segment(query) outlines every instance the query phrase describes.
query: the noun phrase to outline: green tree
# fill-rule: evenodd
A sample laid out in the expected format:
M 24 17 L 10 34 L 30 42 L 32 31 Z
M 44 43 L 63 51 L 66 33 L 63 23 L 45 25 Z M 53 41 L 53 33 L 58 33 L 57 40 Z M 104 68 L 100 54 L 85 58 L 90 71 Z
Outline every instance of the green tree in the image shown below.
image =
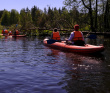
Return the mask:
M 91 29 L 93 32 L 97 30 L 94 29 L 93 22 L 93 15 L 92 4 L 92 0 L 89 0 L 89 4 L 86 5 L 84 0 L 82 0 L 83 5 L 89 10 L 89 14 L 90 18 Z
M 20 19 L 18 11 L 17 11 L 14 9 L 12 9 L 10 15 L 10 25 L 19 23 Z
M 20 12 L 20 19 L 21 25 L 26 26 L 26 24 L 29 24 L 27 23 L 32 22 L 32 19 L 31 14 L 29 9 L 28 8 L 26 9 L 22 9 Z
M 9 12 L 6 10 L 4 10 L 1 20 L 1 24 L 5 26 L 9 26 L 10 24 L 10 12 Z
M 0 19 L 2 17 L 3 11 L 0 11 Z
M 20 23 L 21 25 L 25 25 L 26 23 L 26 13 L 28 12 L 25 12 L 25 9 L 22 9 L 20 12 Z
M 38 21 L 42 13 L 42 11 L 38 8 L 35 6 L 31 9 L 31 12 L 32 20 L 35 26 L 36 26 L 40 25 L 38 24 L 39 22 Z
M 63 27 L 64 28 L 72 28 L 70 15 L 68 11 L 65 7 L 62 7 L 62 12 L 60 20 L 62 22 L 60 23 Z
M 102 29 L 107 28 L 109 28 L 110 27 L 109 22 L 110 14 L 109 10 L 110 12 L 110 0 L 65 0 L 65 5 L 66 5 L 72 8 L 73 7 L 79 8 L 78 9 L 78 10 L 80 13 L 81 15 L 81 12 L 84 14 L 84 12 L 83 10 L 86 10 L 85 15 L 86 17 L 87 13 L 89 15 L 89 19 L 85 21 L 88 23 L 88 26 L 90 23 L 91 29 L 93 32 L 99 31 L 97 30 L 104 28 Z M 80 19 L 81 21 L 81 17 L 80 15 Z M 83 18 L 84 16 L 83 14 Z
M 106 3 L 105 11 L 104 16 L 104 23 L 105 25 L 104 26 L 105 30 L 110 30 L 110 0 L 107 0 Z
M 46 27 L 46 14 L 44 13 L 42 13 L 38 20 L 39 27 L 41 28 Z

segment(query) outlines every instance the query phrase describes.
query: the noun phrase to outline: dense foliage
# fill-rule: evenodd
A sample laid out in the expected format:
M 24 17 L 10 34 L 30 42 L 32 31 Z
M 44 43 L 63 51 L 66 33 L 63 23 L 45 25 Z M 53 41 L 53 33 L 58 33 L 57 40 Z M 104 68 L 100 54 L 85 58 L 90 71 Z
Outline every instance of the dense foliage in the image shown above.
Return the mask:
M 56 27 L 60 29 L 73 29 L 75 24 L 79 24 L 80 25 L 80 29 L 83 30 L 99 31 L 102 32 L 110 31 L 110 0 L 74 0 L 65 0 L 64 4 L 68 7 L 64 7 L 57 9 L 56 7 L 54 8 L 48 7 L 48 9 L 44 8 L 44 10 L 40 10 L 37 6 L 32 7 L 30 11 L 28 8 L 24 9 L 21 9 L 20 14 L 17 10 L 13 9 L 10 11 L 4 10 L 0 12 L 0 22 L 2 26 L 9 27 L 14 26 L 12 27 L 29 28 L 27 29 L 34 27 L 46 29 L 52 29 Z

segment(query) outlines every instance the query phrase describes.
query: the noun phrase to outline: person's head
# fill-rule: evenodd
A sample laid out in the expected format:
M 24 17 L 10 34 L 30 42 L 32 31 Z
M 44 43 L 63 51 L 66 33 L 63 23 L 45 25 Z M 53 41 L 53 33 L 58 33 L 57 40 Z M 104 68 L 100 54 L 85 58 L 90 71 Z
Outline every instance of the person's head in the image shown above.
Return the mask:
M 57 32 L 57 28 L 54 28 L 54 32 Z
M 79 30 L 79 25 L 77 24 L 74 26 L 74 30 L 77 31 Z

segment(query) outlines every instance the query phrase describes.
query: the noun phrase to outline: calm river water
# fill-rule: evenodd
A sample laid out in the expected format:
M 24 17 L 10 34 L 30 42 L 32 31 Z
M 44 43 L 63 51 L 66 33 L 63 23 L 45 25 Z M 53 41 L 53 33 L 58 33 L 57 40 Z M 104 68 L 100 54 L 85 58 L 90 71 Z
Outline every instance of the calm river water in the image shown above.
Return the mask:
M 45 37 L 41 38 L 36 37 L 30 38 L 26 37 L 22 38 L 1 37 L 3 38 L 0 38 L 0 93 L 110 93 L 110 39 L 101 37 L 95 40 L 86 39 L 86 43 L 94 44 L 99 45 L 100 43 L 104 44 L 105 48 L 105 50 L 103 53 L 94 55 L 81 55 L 73 53 L 68 53 L 57 50 L 51 49 L 43 45 L 43 42 L 42 42 Z

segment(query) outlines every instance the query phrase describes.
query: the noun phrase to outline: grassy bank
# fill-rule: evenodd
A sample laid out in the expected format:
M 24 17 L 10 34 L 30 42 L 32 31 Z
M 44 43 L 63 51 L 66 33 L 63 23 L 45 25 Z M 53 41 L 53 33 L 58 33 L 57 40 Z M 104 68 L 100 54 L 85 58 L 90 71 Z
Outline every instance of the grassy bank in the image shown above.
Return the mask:
M 0 30 L 0 35 L 2 32 L 2 30 Z

